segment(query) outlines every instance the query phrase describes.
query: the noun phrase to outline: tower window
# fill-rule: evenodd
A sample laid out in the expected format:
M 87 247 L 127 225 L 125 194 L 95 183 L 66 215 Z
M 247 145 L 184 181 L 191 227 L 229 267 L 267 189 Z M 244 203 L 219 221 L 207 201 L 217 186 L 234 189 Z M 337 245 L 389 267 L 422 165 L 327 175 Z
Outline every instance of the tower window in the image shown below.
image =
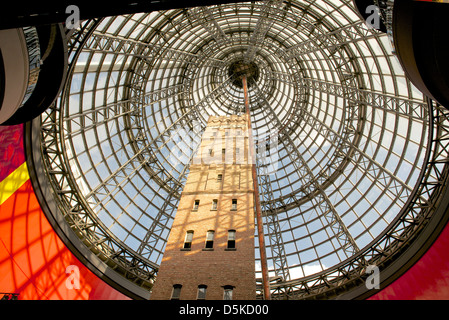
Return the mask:
M 232 211 L 236 211 L 237 209 L 237 199 L 232 199 L 231 209 Z
M 191 244 L 193 239 L 193 236 L 194 232 L 192 231 L 187 231 L 186 233 L 185 240 L 183 248 L 185 249 L 189 249 L 191 248 Z
M 217 179 L 218 182 L 222 181 L 223 175 L 222 174 L 218 174 Z
M 224 287 L 224 294 L 223 299 L 226 300 L 232 300 L 233 294 L 233 286 L 227 285 L 225 286 Z
M 217 210 L 218 205 L 218 201 L 217 199 L 213 199 L 212 201 L 212 205 L 211 210 Z
M 200 202 L 200 200 L 195 200 L 194 203 L 193 210 L 196 211 L 198 210 Z
M 229 230 L 228 233 L 228 237 L 227 248 L 230 249 L 235 249 L 236 233 L 236 231 L 234 230 Z
M 174 284 L 176 285 L 173 285 L 173 289 L 171 299 L 174 300 L 179 300 L 181 291 L 182 285 L 178 284 Z
M 226 152 L 226 149 L 224 147 L 222 150 L 222 151 L 223 156 Z
M 207 286 L 205 285 L 200 285 L 198 286 L 197 299 L 200 300 L 205 300 L 206 298 L 206 294 Z
M 214 236 L 214 232 L 213 230 L 209 230 L 207 233 L 205 247 L 207 249 L 211 249 L 213 248 Z

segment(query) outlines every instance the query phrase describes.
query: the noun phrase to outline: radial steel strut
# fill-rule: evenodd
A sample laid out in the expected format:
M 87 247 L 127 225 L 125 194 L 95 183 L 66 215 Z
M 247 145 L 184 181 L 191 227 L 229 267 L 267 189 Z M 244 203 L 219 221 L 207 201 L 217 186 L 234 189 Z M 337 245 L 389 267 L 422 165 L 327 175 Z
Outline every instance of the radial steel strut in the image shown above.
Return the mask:
M 247 80 L 245 74 L 242 78 L 243 89 L 244 93 L 244 100 L 246 113 L 247 117 L 247 121 L 249 136 L 249 144 L 250 158 L 252 162 L 252 174 L 254 193 L 254 197 L 256 210 L 256 214 L 258 233 L 259 248 L 260 252 L 260 257 L 262 273 L 263 291 L 263 295 L 265 300 L 270 300 L 271 296 L 269 286 L 267 262 L 265 244 L 263 226 L 262 216 L 261 212 L 262 212 L 260 201 L 259 190 L 256 167 L 255 158 L 255 152 L 253 139 L 251 131 L 252 130 L 251 123 L 250 113 L 249 108 L 249 102 L 247 86 Z

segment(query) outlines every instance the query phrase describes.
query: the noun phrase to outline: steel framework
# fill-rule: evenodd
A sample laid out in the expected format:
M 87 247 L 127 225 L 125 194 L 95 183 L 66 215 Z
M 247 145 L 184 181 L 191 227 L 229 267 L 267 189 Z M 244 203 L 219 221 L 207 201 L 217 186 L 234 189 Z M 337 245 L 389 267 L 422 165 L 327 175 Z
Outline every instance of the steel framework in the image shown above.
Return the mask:
M 60 99 L 32 125 L 39 133 L 39 151 L 45 176 L 52 188 L 60 213 L 81 242 L 104 263 L 135 284 L 150 290 L 157 273 L 185 179 L 209 115 L 230 115 L 244 112 L 244 91 L 236 82 L 231 67 L 242 63 L 253 68 L 248 84 L 252 128 L 258 148 L 257 159 L 260 198 L 263 211 L 271 295 L 273 299 L 301 299 L 338 297 L 364 283 L 367 265 L 374 264 L 384 271 L 426 231 L 447 189 L 449 145 L 448 111 L 425 97 L 409 82 L 394 55 L 387 35 L 368 27 L 360 21 L 350 0 L 294 0 L 240 3 L 127 15 L 84 21 L 79 29 L 70 31 L 69 76 Z M 258 267 L 255 276 L 263 278 Z

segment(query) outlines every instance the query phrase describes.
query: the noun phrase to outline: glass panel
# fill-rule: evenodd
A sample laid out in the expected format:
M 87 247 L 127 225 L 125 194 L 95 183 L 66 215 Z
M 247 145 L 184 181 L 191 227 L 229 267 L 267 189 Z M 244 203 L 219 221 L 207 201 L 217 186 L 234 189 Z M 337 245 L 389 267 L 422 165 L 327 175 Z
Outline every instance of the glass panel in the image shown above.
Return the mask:
M 207 239 L 205 240 L 209 241 L 213 241 L 214 239 L 214 231 L 208 231 L 207 234 Z
M 173 286 L 172 296 L 171 299 L 174 300 L 179 300 L 180 295 L 181 291 L 182 285 L 177 284 Z
M 232 205 L 231 210 L 237 210 L 237 199 L 233 199 L 232 201 Z
M 195 200 L 193 210 L 198 210 L 199 205 L 200 201 L 199 200 Z
M 224 295 L 223 299 L 226 300 L 232 300 L 233 290 L 233 288 L 231 287 L 225 287 L 224 290 Z
M 207 286 L 203 285 L 201 285 L 198 287 L 198 291 L 197 298 L 199 300 L 201 300 L 206 298 L 206 294 Z
M 190 249 L 191 247 L 191 243 L 193 239 L 193 236 L 194 232 L 192 231 L 188 231 L 186 234 L 184 246 L 184 249 Z

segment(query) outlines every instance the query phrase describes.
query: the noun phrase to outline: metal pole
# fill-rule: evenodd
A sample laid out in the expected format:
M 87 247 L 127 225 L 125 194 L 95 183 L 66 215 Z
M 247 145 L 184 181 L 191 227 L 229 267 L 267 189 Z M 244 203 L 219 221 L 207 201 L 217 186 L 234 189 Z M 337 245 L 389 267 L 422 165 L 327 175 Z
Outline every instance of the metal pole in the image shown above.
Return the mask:
M 249 135 L 249 140 L 248 138 L 250 155 L 252 163 L 252 174 L 254 193 L 255 206 L 256 210 L 256 215 L 258 231 L 258 238 L 260 254 L 261 266 L 262 271 L 263 293 L 265 300 L 271 300 L 271 296 L 269 286 L 267 262 L 265 244 L 262 218 L 260 200 L 259 189 L 257 177 L 256 165 L 255 160 L 256 158 L 252 133 L 251 121 L 249 109 L 249 101 L 247 89 L 247 80 L 245 75 L 242 79 L 244 94 L 244 100 L 247 118 L 248 131 Z

